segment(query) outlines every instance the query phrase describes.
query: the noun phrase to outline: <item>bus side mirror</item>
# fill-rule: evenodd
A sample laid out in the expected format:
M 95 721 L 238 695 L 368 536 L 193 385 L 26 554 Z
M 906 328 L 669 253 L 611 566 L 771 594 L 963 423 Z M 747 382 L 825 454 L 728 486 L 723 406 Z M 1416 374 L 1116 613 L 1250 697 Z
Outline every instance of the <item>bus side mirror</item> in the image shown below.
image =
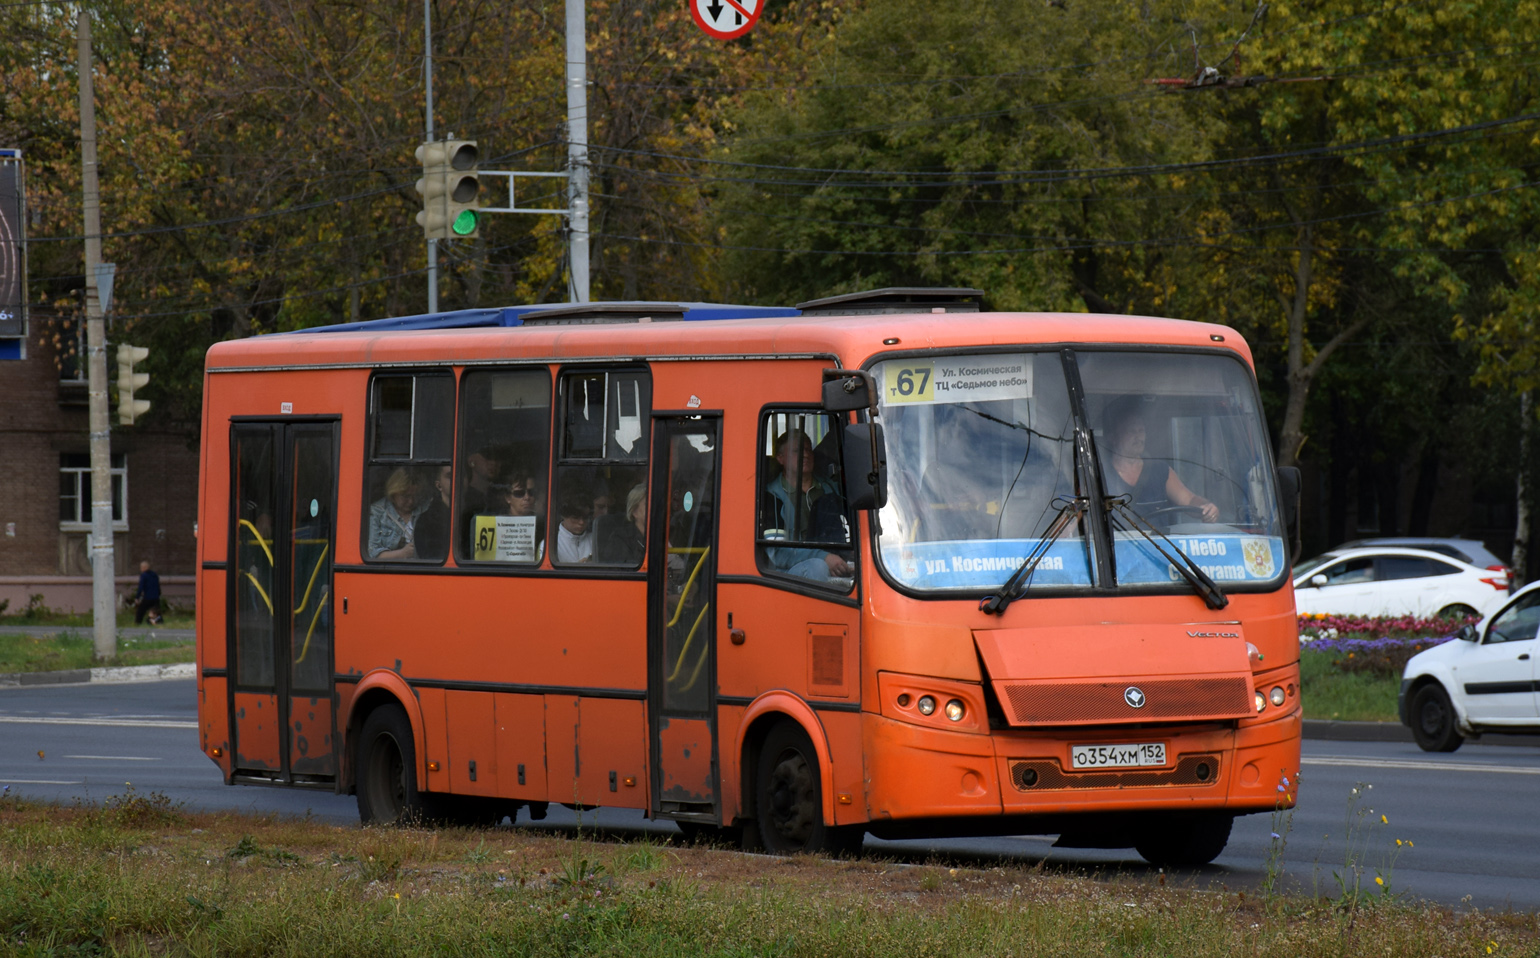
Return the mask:
M 845 425 L 842 449 L 842 462 L 848 506 L 856 510 L 879 509 L 886 505 L 887 497 L 886 453 L 881 424 L 864 422 Z
M 1276 482 L 1281 503 L 1281 513 L 1286 539 L 1291 543 L 1295 555 L 1299 554 L 1302 546 L 1300 504 L 1302 482 L 1299 467 L 1279 467 L 1276 471 Z
M 830 412 L 842 412 L 871 409 L 873 405 L 874 389 L 871 375 L 861 370 L 825 369 L 824 373 L 823 394 L 823 408 Z

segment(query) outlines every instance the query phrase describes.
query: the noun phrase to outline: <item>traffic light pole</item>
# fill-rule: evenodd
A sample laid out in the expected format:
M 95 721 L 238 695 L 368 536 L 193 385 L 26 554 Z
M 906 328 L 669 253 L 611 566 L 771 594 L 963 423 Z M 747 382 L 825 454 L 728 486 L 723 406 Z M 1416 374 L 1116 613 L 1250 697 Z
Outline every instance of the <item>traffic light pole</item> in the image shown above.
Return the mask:
M 434 138 L 433 72 L 432 63 L 431 0 L 424 0 L 425 48 L 425 78 L 426 104 L 425 141 L 430 144 Z M 427 279 L 428 313 L 438 312 L 438 259 L 436 238 L 428 238 L 426 242 L 427 246 Z
M 85 304 L 88 346 L 88 385 L 91 480 L 91 545 L 94 651 L 98 661 L 114 657 L 117 651 L 115 571 L 110 464 L 110 438 L 105 325 L 98 294 L 97 267 L 101 260 L 100 204 L 97 161 L 90 17 L 84 9 L 78 15 L 78 65 L 84 207 L 85 265 Z

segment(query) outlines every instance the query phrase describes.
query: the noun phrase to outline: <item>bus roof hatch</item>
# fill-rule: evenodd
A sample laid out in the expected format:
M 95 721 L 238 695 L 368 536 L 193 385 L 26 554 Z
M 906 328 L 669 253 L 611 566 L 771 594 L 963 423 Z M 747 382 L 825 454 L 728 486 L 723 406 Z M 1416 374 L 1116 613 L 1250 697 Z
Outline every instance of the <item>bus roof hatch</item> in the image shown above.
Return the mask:
M 798 304 L 797 308 L 806 316 L 859 315 L 900 313 L 955 312 L 978 313 L 982 308 L 983 291 L 971 288 L 913 287 L 888 287 L 880 289 L 832 296 Z

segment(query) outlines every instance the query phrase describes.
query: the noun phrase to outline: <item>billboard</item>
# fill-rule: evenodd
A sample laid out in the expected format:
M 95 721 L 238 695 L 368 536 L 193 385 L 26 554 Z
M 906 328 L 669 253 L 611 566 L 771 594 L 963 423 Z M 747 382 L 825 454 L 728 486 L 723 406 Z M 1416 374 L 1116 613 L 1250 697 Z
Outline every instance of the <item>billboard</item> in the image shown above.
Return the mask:
M 24 252 L 25 226 L 24 220 L 25 204 L 22 158 L 19 150 L 0 149 L 0 337 L 16 337 L 24 335 L 26 277 Z

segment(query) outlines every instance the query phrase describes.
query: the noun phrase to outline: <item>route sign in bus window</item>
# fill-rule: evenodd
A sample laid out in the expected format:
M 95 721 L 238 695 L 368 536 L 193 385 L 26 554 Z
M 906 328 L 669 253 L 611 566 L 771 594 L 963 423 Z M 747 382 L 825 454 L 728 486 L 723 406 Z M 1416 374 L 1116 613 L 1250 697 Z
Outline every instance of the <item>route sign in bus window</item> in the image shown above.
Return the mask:
M 547 490 L 546 477 L 550 433 L 551 377 L 544 366 L 519 369 L 467 371 L 462 377 L 460 423 L 460 474 L 455 501 L 456 557 L 463 562 L 539 563 L 545 551 Z

